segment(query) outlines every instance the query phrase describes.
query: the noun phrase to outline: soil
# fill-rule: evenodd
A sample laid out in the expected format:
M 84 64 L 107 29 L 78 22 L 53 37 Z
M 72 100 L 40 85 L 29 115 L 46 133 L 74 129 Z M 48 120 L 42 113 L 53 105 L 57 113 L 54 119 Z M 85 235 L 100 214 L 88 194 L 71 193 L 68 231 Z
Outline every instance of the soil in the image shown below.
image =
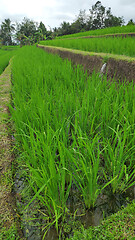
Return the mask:
M 10 86 L 11 82 L 10 81 L 11 71 L 10 64 L 5 70 L 1 76 L 0 74 L 0 120 L 1 118 L 0 125 L 0 229 L 4 228 L 5 227 L 8 231 L 12 225 L 16 225 L 18 232 L 19 239 L 24 239 L 22 233 L 22 232 L 19 226 L 19 215 L 17 215 L 16 204 L 16 195 L 15 197 L 12 191 L 13 184 L 12 171 L 12 163 L 14 159 L 12 152 L 12 140 L 10 139 L 9 132 L 9 122 L 8 124 L 9 116 L 9 110 L 8 106 L 10 101 Z
M 114 55 L 110 54 L 96 53 L 90 53 L 82 51 L 67 49 L 66 50 L 61 48 L 55 47 L 38 45 L 38 47 L 42 48 L 46 51 L 50 53 L 57 54 L 64 59 L 65 58 L 66 58 L 70 60 L 75 64 L 79 64 L 83 66 L 84 70 L 87 70 L 88 74 L 92 74 L 93 70 L 97 71 L 95 72 L 100 72 L 102 67 L 105 62 L 107 63 L 106 71 L 108 80 L 113 78 L 117 81 L 119 80 L 121 81 L 125 80 L 130 82 L 133 80 L 135 83 L 135 59 L 128 57 Z

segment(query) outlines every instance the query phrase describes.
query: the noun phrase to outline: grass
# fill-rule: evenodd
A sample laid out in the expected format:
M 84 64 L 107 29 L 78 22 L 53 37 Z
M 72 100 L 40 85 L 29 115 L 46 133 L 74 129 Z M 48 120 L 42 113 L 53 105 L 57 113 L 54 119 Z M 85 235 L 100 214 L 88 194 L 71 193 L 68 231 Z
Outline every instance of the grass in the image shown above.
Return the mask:
M 78 201 L 87 209 L 96 208 L 99 195 L 109 192 L 113 195 L 121 194 L 134 182 L 135 131 L 134 133 L 135 115 L 135 100 L 133 96 L 135 95 L 135 87 L 133 83 L 128 83 L 124 82 L 119 84 L 107 80 L 106 75 L 102 78 L 97 74 L 93 73 L 92 76 L 87 76 L 79 65 L 75 68 L 68 60 L 63 61 L 60 57 L 54 56 L 34 47 L 24 47 L 18 51 L 18 53 L 13 60 L 12 71 L 12 105 L 10 109 L 15 126 L 15 131 L 16 147 L 22 156 L 20 164 L 25 166 L 25 173 L 28 184 L 31 189 L 32 195 L 31 200 L 26 208 L 37 198 L 45 212 L 46 217 L 50 223 L 43 228 L 47 231 L 54 223 L 58 233 L 59 231 L 59 223 L 70 213 L 66 202 L 70 199 L 71 187 L 74 186 L 79 195 Z
M 132 202 L 132 204 L 127 206 L 127 207 L 114 214 L 105 220 L 103 220 L 99 226 L 91 227 L 87 229 L 83 229 L 83 227 L 80 231 L 76 232 L 78 231 L 75 232 L 73 237 L 69 238 L 71 240 L 80 240 L 78 239 L 86 240 L 90 239 L 94 240 L 98 239 L 102 240 L 104 239 L 108 240 L 112 239 L 119 240 L 117 239 L 134 240 L 135 238 L 135 231 L 134 233 L 135 225 L 135 202 Z
M 55 40 L 41 41 L 40 44 L 47 46 L 54 46 L 72 49 L 80 50 L 89 52 L 106 53 L 121 55 L 129 56 L 131 57 L 135 57 L 134 38 L 129 37 L 125 38 L 117 37 L 114 38 L 112 37 L 108 38 L 98 38 L 90 39 L 92 38 L 82 39 L 61 39 Z
M 7 240 L 19 240 L 20 239 L 19 236 L 16 235 L 18 235 L 16 225 L 17 224 L 13 225 L 9 228 L 8 229 L 4 227 L 1 229 L 0 234 L 0 239 L 2 240 L 6 239 Z

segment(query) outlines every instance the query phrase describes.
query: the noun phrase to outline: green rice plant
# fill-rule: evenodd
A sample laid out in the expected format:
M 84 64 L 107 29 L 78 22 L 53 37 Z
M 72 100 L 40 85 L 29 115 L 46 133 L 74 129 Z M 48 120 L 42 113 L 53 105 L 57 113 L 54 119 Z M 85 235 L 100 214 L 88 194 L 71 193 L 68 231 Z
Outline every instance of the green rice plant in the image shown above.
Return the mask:
M 105 143 L 104 146 L 105 146 L 104 151 L 103 158 L 104 156 L 105 167 L 104 174 L 106 179 L 115 179 L 111 184 L 113 194 L 117 192 L 124 191 L 128 188 L 134 185 L 135 183 L 134 176 L 135 178 L 135 169 L 132 168 L 132 166 L 131 162 L 134 163 L 135 149 L 134 145 L 131 146 L 130 142 L 126 141 L 128 140 L 128 136 L 130 133 L 130 127 L 122 129 L 121 130 L 119 125 L 118 124 L 117 129 L 118 130 L 111 129 L 114 133 L 113 137 L 107 141 L 104 139 Z M 130 161 L 130 165 L 126 165 L 127 161 Z M 132 143 L 134 142 L 132 138 Z
M 129 33 L 134 33 L 135 31 L 135 27 L 134 25 L 130 25 L 130 26 L 111 27 L 102 29 L 92 30 L 84 32 L 81 32 L 73 34 L 61 36 L 57 37 L 57 39 L 73 38 L 91 36 L 99 36 L 110 34 L 110 35 L 113 34 L 118 34 L 122 33 L 120 34 Z
M 46 46 L 54 46 L 72 49 L 74 49 L 91 52 L 106 53 L 116 54 L 129 56 L 134 57 L 135 57 L 134 38 L 130 37 L 125 38 L 119 37 L 111 37 L 109 38 L 92 38 L 74 39 L 58 39 L 51 41 L 43 41 L 39 43 Z
M 29 168 L 30 179 L 27 177 L 28 182 L 35 194 L 27 206 L 28 207 L 33 200 L 37 197 L 41 203 L 45 206 L 45 214 L 50 223 L 43 228 L 49 230 L 52 224 L 55 224 L 58 233 L 58 223 L 59 219 L 63 217 L 67 212 L 66 202 L 68 198 L 71 186 L 72 180 L 72 175 L 66 167 L 66 154 L 64 154 L 64 150 L 63 144 L 57 140 L 57 133 L 55 134 L 48 124 L 47 135 L 37 132 L 30 128 L 30 134 L 26 138 L 25 134 L 22 134 L 23 140 L 23 148 L 25 152 L 25 157 L 26 167 Z M 56 149 L 59 153 L 59 156 L 56 156 Z M 30 143 L 30 145 L 27 144 L 28 140 Z M 67 174 L 68 176 L 68 183 L 67 180 Z
M 61 111 L 61 105 L 64 99 L 65 93 L 66 92 L 63 84 L 64 80 L 63 76 L 57 81 L 55 73 L 51 74 L 50 68 L 48 71 L 49 65 L 51 69 L 50 63 L 38 68 L 43 69 L 44 76 L 42 75 L 42 71 L 36 72 L 30 70 L 27 76 L 27 70 L 30 65 L 24 62 L 23 66 L 21 69 L 17 60 L 16 65 L 18 69 L 14 68 L 12 69 L 13 77 L 13 89 L 14 105 L 10 109 L 14 117 L 17 132 L 16 139 L 20 145 L 20 149 L 24 152 L 26 168 L 29 168 L 30 176 L 29 183 L 35 194 L 33 198 L 37 197 L 45 207 L 47 216 L 51 219 L 51 223 L 54 222 L 58 231 L 58 221 L 66 211 L 66 203 L 69 193 L 71 185 L 71 175 L 68 170 L 66 160 L 66 155 L 64 155 L 63 144 L 61 141 L 66 139 L 68 135 L 67 121 L 65 117 L 70 114 L 68 107 L 65 108 L 63 103 L 63 111 Z M 36 48 L 33 50 L 42 55 L 40 62 L 44 57 L 45 53 Z M 52 60 L 55 59 L 47 54 L 48 58 Z M 69 100 L 66 95 L 65 99 L 67 103 Z M 19 75 L 18 71 L 22 69 L 22 73 Z M 31 75 L 33 76 L 32 81 L 34 82 L 30 82 Z M 21 54 L 17 55 L 19 60 Z M 37 61 L 37 56 L 35 56 L 35 61 Z M 60 65 L 60 75 L 62 74 Z M 66 81 L 67 87 L 71 87 L 67 83 Z M 45 78 L 48 73 L 48 79 Z M 59 71 L 57 67 L 55 71 Z M 48 82 L 51 78 L 51 83 Z M 37 75 L 39 80 L 36 79 Z M 27 53 L 26 51 L 25 60 Z M 59 58 L 60 61 L 63 61 Z M 24 71 L 25 68 L 26 74 Z M 65 143 L 68 141 L 68 138 Z
M 25 166 L 26 178 L 32 193 L 30 204 L 36 197 L 44 210 L 44 216 L 49 223 L 43 228 L 47 230 L 51 225 L 55 224 L 57 231 L 59 230 L 59 222 L 64 218 L 68 211 L 67 206 L 69 199 L 71 186 L 76 186 L 86 207 L 89 208 L 96 206 L 96 201 L 99 195 L 104 189 L 108 190 L 110 184 L 115 194 L 118 187 L 122 191 L 126 190 L 132 183 L 134 172 L 134 159 L 135 131 L 134 127 L 135 121 L 135 88 L 133 83 L 128 83 L 117 84 L 107 80 L 106 75 L 102 78 L 94 72 L 91 77 L 86 74 L 80 66 L 75 67 L 67 60 L 63 61 L 60 57 L 49 54 L 34 46 L 28 46 L 19 49 L 13 60 L 12 69 L 12 106 L 10 106 L 10 110 L 15 127 L 16 149 L 23 153 L 23 161 L 20 163 Z M 101 175 L 101 168 L 104 173 L 103 186 L 100 181 Z
M 8 51 L 2 50 L 0 48 L 0 75 L 2 73 L 9 63 L 10 58 L 15 54 L 15 51 L 11 52 L 12 51 Z
M 71 161 L 73 176 L 75 180 L 74 182 L 79 190 L 85 204 L 86 208 L 91 209 L 89 208 L 94 208 L 96 205 L 96 201 L 99 195 L 103 190 L 106 187 L 115 180 L 115 178 L 110 181 L 109 181 L 103 186 L 100 185 L 99 180 L 100 154 L 101 156 L 100 143 L 100 137 L 98 133 L 94 138 L 90 139 L 86 137 L 80 136 L 77 137 L 73 135 L 74 142 L 73 143 L 74 148 L 72 150 L 72 155 L 70 152 L 70 157 Z

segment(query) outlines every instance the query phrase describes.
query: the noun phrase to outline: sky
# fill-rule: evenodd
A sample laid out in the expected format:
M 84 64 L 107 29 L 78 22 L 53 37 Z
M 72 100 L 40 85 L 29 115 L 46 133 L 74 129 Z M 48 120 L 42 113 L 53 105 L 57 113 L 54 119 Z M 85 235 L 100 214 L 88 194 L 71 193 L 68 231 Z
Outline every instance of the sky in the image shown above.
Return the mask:
M 52 29 L 55 27 L 59 27 L 62 22 L 64 21 L 72 23 L 76 18 L 76 16 L 78 16 L 80 10 L 84 10 L 84 8 L 88 14 L 89 10 L 97 1 L 93 0 L 36 0 L 38 1 L 32 0 L 25 0 L 21 1 L 17 0 L 0 0 L 0 23 L 5 20 L 3 19 L 10 18 L 11 22 L 16 22 L 22 21 L 24 17 L 28 18 L 34 21 L 39 23 L 41 21 L 44 23 L 47 29 L 51 28 Z M 123 16 L 126 23 L 132 18 L 135 22 L 135 0 L 101 0 L 102 5 L 106 7 L 106 8 L 111 7 L 112 12 L 115 16 L 119 17 Z

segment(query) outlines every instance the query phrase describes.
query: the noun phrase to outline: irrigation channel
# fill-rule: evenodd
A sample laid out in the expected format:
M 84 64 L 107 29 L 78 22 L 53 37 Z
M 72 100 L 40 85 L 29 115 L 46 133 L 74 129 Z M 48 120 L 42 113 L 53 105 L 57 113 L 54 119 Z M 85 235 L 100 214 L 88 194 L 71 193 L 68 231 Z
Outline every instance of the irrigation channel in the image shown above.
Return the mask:
M 114 195 L 105 193 L 100 193 L 97 200 L 96 205 L 93 209 L 87 210 L 80 200 L 80 193 L 78 189 L 74 183 L 73 183 L 71 187 L 70 193 L 67 200 L 67 207 L 69 214 L 67 211 L 67 217 L 60 222 L 59 220 L 61 239 L 67 239 L 71 237 L 74 229 L 79 230 L 82 224 L 86 228 L 90 226 L 94 226 L 99 225 L 102 219 L 118 211 L 122 207 L 120 206 L 125 206 L 132 201 L 135 197 L 135 187 L 133 186 L 129 188 L 123 193 L 118 192 Z M 29 203 L 31 200 L 32 196 L 27 195 L 27 191 L 29 191 L 29 184 L 25 181 L 25 177 L 23 173 L 24 169 L 19 167 L 15 175 L 14 191 L 18 197 L 17 196 L 17 201 L 18 211 L 20 215 L 21 219 L 23 232 L 26 239 L 30 240 L 34 240 L 34 239 L 38 240 L 43 239 L 44 234 L 46 231 L 45 227 L 48 223 L 45 217 L 46 213 L 43 208 L 35 197 L 30 204 Z M 59 237 L 53 225 L 52 225 L 47 232 L 45 238 L 47 240 L 54 240 L 59 239 Z M 59 153 L 60 152 L 56 151 L 56 156 L 59 160 Z M 71 137 L 69 133 L 69 142 Z M 69 128 L 69 132 L 72 131 Z M 26 206 L 29 204 L 28 208 Z M 36 138 L 34 134 L 35 140 Z

